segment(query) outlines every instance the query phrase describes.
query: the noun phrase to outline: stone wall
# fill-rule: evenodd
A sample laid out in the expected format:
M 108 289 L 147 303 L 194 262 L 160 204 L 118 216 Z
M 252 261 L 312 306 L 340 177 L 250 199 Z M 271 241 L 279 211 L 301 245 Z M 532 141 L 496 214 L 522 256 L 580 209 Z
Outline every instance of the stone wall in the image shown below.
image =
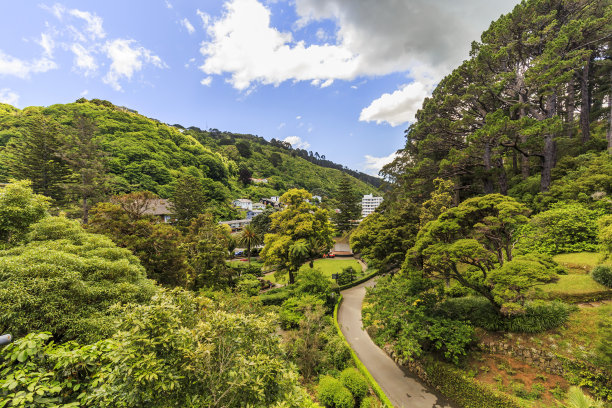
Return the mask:
M 502 341 L 494 342 L 479 343 L 479 348 L 483 351 L 495 354 L 503 354 L 517 359 L 548 373 L 563 376 L 565 373 L 562 362 L 551 352 L 530 347 L 515 344 L 511 345 Z

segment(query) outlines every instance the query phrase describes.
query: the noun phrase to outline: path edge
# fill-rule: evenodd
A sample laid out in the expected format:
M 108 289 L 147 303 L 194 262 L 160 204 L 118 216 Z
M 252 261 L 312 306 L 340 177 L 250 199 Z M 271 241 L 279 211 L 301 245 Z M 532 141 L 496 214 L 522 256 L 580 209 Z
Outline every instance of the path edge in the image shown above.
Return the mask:
M 366 378 L 372 389 L 385 407 L 392 408 L 394 407 L 379 385 L 359 358 L 349 344 L 341 330 L 338 320 L 338 310 L 343 298 L 341 294 L 340 294 L 333 311 L 333 321 L 338 333 L 338 334 L 344 343 L 348 348 L 357 368 Z

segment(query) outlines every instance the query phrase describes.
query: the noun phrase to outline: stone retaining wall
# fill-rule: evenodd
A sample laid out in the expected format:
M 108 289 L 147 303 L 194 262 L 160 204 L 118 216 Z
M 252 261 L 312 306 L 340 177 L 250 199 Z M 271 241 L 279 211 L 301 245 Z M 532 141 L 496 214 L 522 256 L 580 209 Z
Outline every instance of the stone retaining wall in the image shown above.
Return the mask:
M 500 341 L 501 342 L 487 342 L 479 344 L 479 348 L 484 351 L 495 354 L 501 354 L 516 358 L 530 365 L 548 373 L 562 376 L 566 373 L 562 363 L 552 352 L 537 349 L 532 347 L 527 347 L 515 344 L 513 345 Z

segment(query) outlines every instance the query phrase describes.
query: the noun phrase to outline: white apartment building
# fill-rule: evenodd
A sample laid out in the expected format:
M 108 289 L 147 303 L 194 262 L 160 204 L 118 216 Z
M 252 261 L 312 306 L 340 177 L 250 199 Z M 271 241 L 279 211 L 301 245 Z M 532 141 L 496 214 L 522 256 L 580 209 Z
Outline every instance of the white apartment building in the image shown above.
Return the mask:
M 367 195 L 364 195 L 362 199 L 362 219 L 369 215 L 373 213 L 378 206 L 383 202 L 383 197 L 376 197 L 371 194 Z

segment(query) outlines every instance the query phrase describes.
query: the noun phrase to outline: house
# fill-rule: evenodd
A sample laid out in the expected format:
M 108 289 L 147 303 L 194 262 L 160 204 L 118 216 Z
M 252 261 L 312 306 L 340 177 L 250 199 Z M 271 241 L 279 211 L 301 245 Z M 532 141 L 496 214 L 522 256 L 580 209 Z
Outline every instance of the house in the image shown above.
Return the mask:
M 267 184 L 268 182 L 269 181 L 265 178 L 250 178 L 250 181 L 255 184 L 259 184 L 262 183 Z
M 362 219 L 369 215 L 373 213 L 376 209 L 383 201 L 383 197 L 375 197 L 371 194 L 367 195 L 364 195 L 362 199 Z
M 241 208 L 247 210 L 251 210 L 253 209 L 252 204 L 253 204 L 251 200 L 247 199 L 237 199 L 232 202 L 232 204 L 236 207 Z
M 318 201 L 320 204 L 322 201 L 322 197 L 318 195 L 313 195 L 312 198 L 313 201 L 316 202 Z
M 156 218 L 165 223 L 169 223 L 173 220 L 172 215 L 172 211 L 170 210 L 171 204 L 170 200 L 164 199 L 152 199 L 143 212 L 144 215 L 150 215 Z
M 273 197 L 271 198 L 262 198 L 260 201 L 262 204 L 267 206 L 268 205 L 275 207 L 279 207 L 280 205 L 280 204 L 279 200 L 274 200 L 274 198 L 279 198 L 277 197 Z
M 250 220 L 256 216 L 262 213 L 264 211 L 262 210 L 256 210 L 255 209 L 247 211 L 246 219 L 249 220 Z
M 253 211 L 258 210 L 265 210 L 266 206 L 265 204 L 261 203 L 253 203 L 252 205 L 252 209 Z
M 219 225 L 228 225 L 231 229 L 232 233 L 239 232 L 247 225 L 251 223 L 251 219 L 242 219 L 240 220 L 221 221 L 220 220 Z

